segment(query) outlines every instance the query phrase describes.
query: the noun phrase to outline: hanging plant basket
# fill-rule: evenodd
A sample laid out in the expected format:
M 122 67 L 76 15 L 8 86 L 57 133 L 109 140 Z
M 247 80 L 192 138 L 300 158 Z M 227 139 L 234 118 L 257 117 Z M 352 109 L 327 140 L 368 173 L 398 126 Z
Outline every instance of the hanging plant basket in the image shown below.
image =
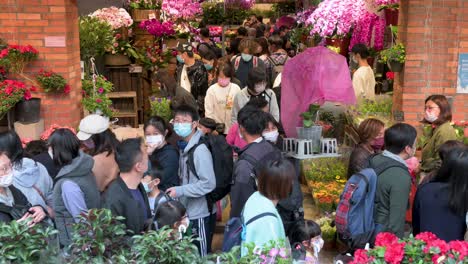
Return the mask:
M 348 56 L 350 42 L 350 38 L 348 37 L 344 37 L 342 38 L 326 38 L 326 45 L 335 47 L 340 48 L 340 52 L 338 53 L 346 57 Z
M 386 22 L 386 26 L 390 26 L 391 25 L 395 26 L 398 25 L 399 9 L 391 8 L 386 8 L 385 10 L 384 8 L 384 13 Z
M 104 58 L 105 64 L 105 65 L 112 66 L 122 66 L 131 64 L 131 63 L 130 59 L 126 56 L 121 54 L 106 54 Z
M 388 61 L 388 65 L 390 69 L 394 72 L 401 72 L 403 68 L 403 63 L 396 61 Z
M 37 123 L 40 119 L 40 111 L 41 99 L 39 98 L 32 98 L 29 100 L 24 100 L 24 99 L 17 103 L 15 107 L 15 119 L 19 122 L 25 124 Z

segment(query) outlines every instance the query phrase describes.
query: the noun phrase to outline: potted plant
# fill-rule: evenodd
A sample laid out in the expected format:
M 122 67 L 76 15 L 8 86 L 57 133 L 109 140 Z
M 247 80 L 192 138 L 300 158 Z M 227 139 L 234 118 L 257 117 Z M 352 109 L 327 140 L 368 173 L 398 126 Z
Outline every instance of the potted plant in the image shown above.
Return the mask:
M 8 112 L 8 111 L 14 107 L 22 101 L 28 101 L 32 100 L 31 92 L 36 90 L 34 86 L 28 86 L 23 82 L 15 80 L 7 80 L 0 82 L 0 119 L 4 117 Z M 16 117 L 21 121 L 27 123 L 37 122 L 39 120 L 40 108 L 40 101 L 37 97 L 38 100 L 34 100 L 33 107 L 32 109 L 20 107 L 18 110 L 24 110 L 22 111 L 17 111 L 17 113 L 21 115 Z M 27 106 L 27 104 L 22 104 L 22 106 Z
M 394 45 L 387 49 L 381 51 L 380 53 L 380 57 L 379 62 L 383 63 L 387 63 L 390 68 L 393 72 L 401 72 L 404 63 L 406 59 L 405 46 L 401 43 L 399 43 Z
M 316 124 L 317 121 L 319 121 L 319 117 L 318 113 L 319 111 L 320 105 L 316 104 L 311 104 L 306 112 L 302 113 L 301 116 L 303 120 L 303 126 L 296 128 L 299 139 L 304 139 L 313 140 L 313 148 L 314 153 L 320 153 L 320 140 L 322 132 L 322 127 Z
M 157 0 L 129 0 L 128 3 L 128 7 L 130 8 L 130 12 L 133 19 L 138 22 L 154 18 L 158 19 L 160 14 L 159 15 L 159 10 L 161 7 L 161 1 Z
M 105 54 L 104 61 L 105 65 L 118 66 L 128 65 L 131 64 L 131 58 L 138 62 L 142 60 L 142 55 L 132 46 L 131 42 L 123 38 L 120 33 L 116 33 L 113 39 L 113 44 L 107 49 L 107 53 Z
M 151 112 L 152 116 L 159 116 L 163 118 L 166 122 L 169 122 L 172 118 L 172 112 L 170 107 L 171 101 L 170 97 L 168 98 L 157 98 L 153 96 L 154 97 L 150 97 Z
M 22 77 L 24 77 L 23 74 L 24 68 L 32 61 L 38 59 L 38 52 L 35 48 L 30 45 L 24 45 L 26 46 L 18 45 L 9 45 L 0 51 L 0 66 L 7 68 L 10 72 L 18 74 Z
M 373 100 L 366 99 L 358 101 L 357 105 L 349 107 L 347 113 L 347 117 L 352 125 L 357 129 L 362 121 L 368 118 L 376 118 L 384 122 L 386 127 L 390 127 L 393 123 L 391 119 L 392 110 L 393 104 L 393 100 L 392 96 L 386 95 L 376 95 L 375 99 Z
M 324 250 L 332 250 L 336 248 L 336 227 L 331 223 L 334 221 L 335 217 L 335 212 L 334 212 L 330 214 L 328 213 L 324 216 L 316 220 L 316 223 L 319 225 L 322 232 L 321 236 L 324 241 L 323 251 Z
M 103 22 L 97 18 L 93 17 L 86 16 L 84 17 L 80 17 L 79 23 L 79 27 L 80 47 L 81 58 L 84 62 L 85 66 L 85 73 L 89 75 L 91 69 L 89 60 L 93 57 L 104 55 L 108 49 L 112 46 L 113 42 L 113 31 L 111 26 L 108 22 Z
M 398 0 L 375 0 L 375 3 L 379 6 L 378 11 L 382 11 L 383 9 L 384 13 L 387 27 L 388 26 L 394 26 L 398 25 L 399 9 L 399 5 L 400 1 Z
M 94 113 L 106 116 L 111 117 L 113 116 L 114 110 L 111 108 L 112 102 L 106 95 L 113 90 L 113 84 L 107 80 L 104 76 L 98 75 L 95 79 L 95 84 L 91 77 L 86 77 L 82 82 L 83 95 L 82 102 L 84 109 L 91 113 Z
M 55 235 L 59 232 L 50 227 L 45 227 L 39 224 L 29 227 L 28 225 L 28 221 L 12 221 L 8 223 L 0 222 L 0 262 L 5 263 L 41 263 L 41 256 L 47 248 L 49 243 L 56 239 Z M 58 243 L 54 244 L 57 246 L 56 250 L 58 250 Z
M 46 93 L 58 93 L 62 92 L 65 94 L 69 94 L 71 90 L 71 86 L 67 84 L 67 83 L 64 77 L 52 71 L 47 71 L 43 69 L 42 68 L 36 76 L 36 80 Z

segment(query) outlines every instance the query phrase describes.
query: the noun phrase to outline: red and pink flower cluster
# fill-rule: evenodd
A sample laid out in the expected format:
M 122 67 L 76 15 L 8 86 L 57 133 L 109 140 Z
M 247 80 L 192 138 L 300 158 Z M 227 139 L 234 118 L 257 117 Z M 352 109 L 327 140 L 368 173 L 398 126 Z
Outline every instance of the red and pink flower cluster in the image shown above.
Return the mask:
M 8 45 L 8 47 L 0 51 L 0 58 L 4 58 L 8 56 L 10 52 L 16 52 L 22 54 L 26 54 L 37 55 L 38 53 L 38 51 L 30 45 L 26 45 L 24 46 L 20 45 L 16 45 L 12 44 L 13 45 Z
M 393 5 L 397 4 L 397 5 L 401 2 L 398 0 L 375 0 L 375 3 L 380 6 L 381 5 Z
M 147 31 L 152 35 L 156 37 L 167 37 L 171 36 L 175 34 L 174 25 L 171 21 L 161 22 L 160 20 L 156 19 L 152 19 L 150 20 L 146 20 L 141 22 L 139 26 L 142 29 Z
M 440 239 L 435 235 L 429 232 L 423 232 L 414 237 L 400 240 L 394 235 L 390 233 L 381 233 L 377 235 L 374 249 L 368 250 L 357 250 L 354 255 L 354 259 L 350 264 L 390 263 L 388 264 L 413 263 L 468 263 L 468 242 L 464 241 L 452 241 L 448 243 Z

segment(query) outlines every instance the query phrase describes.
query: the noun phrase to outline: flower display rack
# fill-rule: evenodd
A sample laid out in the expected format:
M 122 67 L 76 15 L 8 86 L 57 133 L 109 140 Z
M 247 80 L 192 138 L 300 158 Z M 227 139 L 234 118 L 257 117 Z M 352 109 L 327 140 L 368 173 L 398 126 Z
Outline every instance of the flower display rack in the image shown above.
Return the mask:
M 336 139 L 326 138 L 322 138 L 320 146 L 318 149 L 314 147 L 314 143 L 313 140 L 300 139 L 292 138 L 285 138 L 283 141 L 283 150 L 286 154 L 288 156 L 298 159 L 308 159 L 330 157 L 340 157 L 340 154 L 338 154 L 338 145 Z

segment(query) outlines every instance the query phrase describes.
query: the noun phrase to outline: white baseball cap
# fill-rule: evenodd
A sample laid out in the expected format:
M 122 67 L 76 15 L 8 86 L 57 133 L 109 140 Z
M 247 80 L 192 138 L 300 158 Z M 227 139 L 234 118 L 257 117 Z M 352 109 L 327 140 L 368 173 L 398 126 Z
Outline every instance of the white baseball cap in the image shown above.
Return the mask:
M 79 130 L 77 134 L 78 139 L 82 141 L 89 139 L 92 135 L 101 133 L 108 129 L 110 124 L 109 118 L 108 117 L 104 117 L 100 115 L 94 114 L 92 114 L 87 116 L 80 121 Z

